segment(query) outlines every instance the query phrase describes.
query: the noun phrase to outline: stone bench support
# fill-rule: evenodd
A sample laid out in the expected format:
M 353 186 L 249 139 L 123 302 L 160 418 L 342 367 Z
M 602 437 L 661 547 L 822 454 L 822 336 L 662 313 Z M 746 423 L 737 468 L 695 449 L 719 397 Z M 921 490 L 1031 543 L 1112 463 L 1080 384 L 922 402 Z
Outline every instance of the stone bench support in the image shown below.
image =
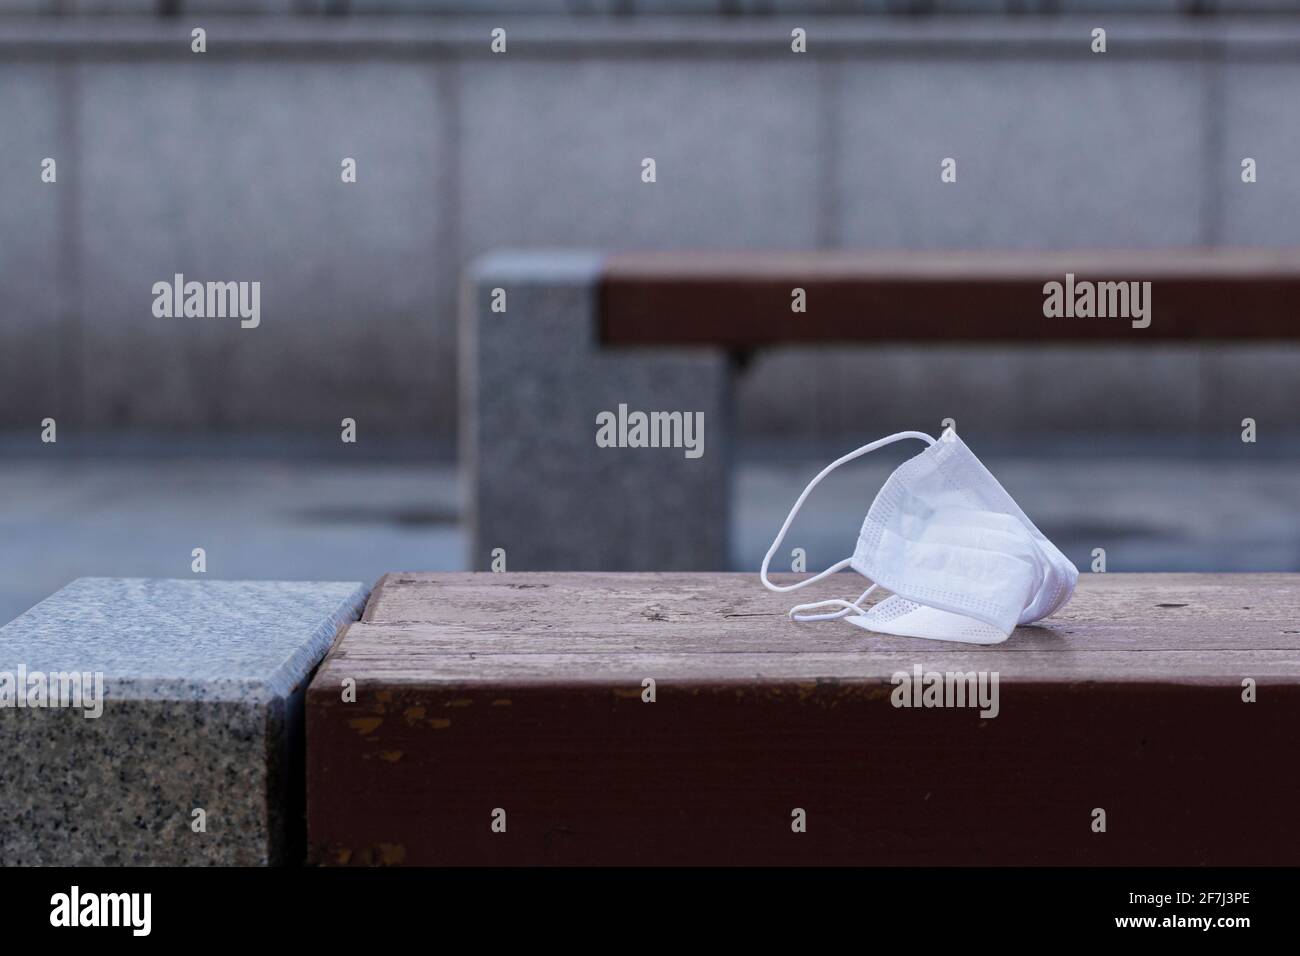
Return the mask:
M 462 309 L 462 450 L 468 499 L 469 567 L 490 570 L 496 553 L 508 570 L 722 570 L 728 567 L 730 391 L 727 356 L 715 349 L 605 349 L 598 343 L 596 322 L 600 258 L 584 254 L 528 252 L 495 254 L 477 262 L 467 278 Z M 621 422 L 633 413 L 675 412 L 703 423 L 702 454 L 691 458 L 686 447 L 630 447 L 636 440 Z M 602 447 L 598 442 L 600 416 L 613 416 L 616 437 L 625 430 L 628 447 Z
M 358 616 L 370 589 L 358 583 L 264 582 L 80 578 L 0 630 L 0 865 L 266 865 L 301 861 L 303 822 L 303 697 L 307 680 L 343 625 Z

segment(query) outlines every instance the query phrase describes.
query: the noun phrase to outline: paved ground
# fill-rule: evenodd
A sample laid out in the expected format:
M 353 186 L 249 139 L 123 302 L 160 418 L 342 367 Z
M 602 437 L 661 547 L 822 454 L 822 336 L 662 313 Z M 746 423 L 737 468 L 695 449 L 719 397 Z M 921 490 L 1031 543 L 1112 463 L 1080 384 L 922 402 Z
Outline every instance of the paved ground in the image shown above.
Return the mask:
M 86 575 L 190 576 L 191 549 L 204 546 L 211 577 L 367 580 L 394 569 L 448 570 L 463 567 L 464 537 L 458 523 L 460 492 L 454 464 L 409 460 L 348 464 L 298 456 L 282 461 L 241 444 L 226 455 L 205 454 L 185 459 L 0 455 L 0 621 L 7 621 L 75 577 Z M 1030 515 L 1085 570 L 1094 547 L 1106 547 L 1109 570 L 1300 571 L 1300 457 L 1200 456 L 1119 448 L 1094 454 L 1077 443 L 1066 451 L 981 454 Z M 904 452 L 850 466 L 823 484 L 797 522 L 788 545 L 805 547 L 811 569 L 850 554 L 863 516 L 880 482 Z M 751 461 L 739 468 L 735 519 L 736 569 L 755 569 L 792 500 L 825 460 L 807 458 L 795 461 Z
M 88 575 L 190 577 L 191 549 L 205 547 L 209 577 L 373 581 L 387 569 L 454 569 L 461 566 L 463 538 L 457 526 L 458 490 L 453 467 L 414 463 L 348 465 L 305 461 L 226 461 L 201 459 L 176 462 L 71 461 L 55 465 L 29 460 L 0 464 L 0 485 L 5 491 L 0 511 L 0 619 L 7 620 L 75 577 Z

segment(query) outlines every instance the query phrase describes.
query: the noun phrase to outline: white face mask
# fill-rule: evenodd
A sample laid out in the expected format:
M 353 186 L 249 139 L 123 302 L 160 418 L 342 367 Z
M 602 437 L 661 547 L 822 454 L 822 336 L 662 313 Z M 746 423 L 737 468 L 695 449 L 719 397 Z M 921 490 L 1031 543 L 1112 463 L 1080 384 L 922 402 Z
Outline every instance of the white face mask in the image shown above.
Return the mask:
M 794 620 L 809 621 L 843 618 L 868 630 L 904 636 L 983 644 L 1003 642 L 1014 628 L 1052 614 L 1070 599 L 1079 571 L 1036 527 L 957 435 L 949 429 L 938 442 L 921 432 L 902 432 L 866 445 L 832 463 L 814 478 L 799 497 L 765 557 L 759 576 L 767 588 L 783 592 L 808 585 L 849 566 L 873 582 L 855 601 L 834 600 L 796 606 L 789 613 Z M 806 580 L 782 588 L 768 581 L 768 568 L 794 518 L 812 489 L 835 468 L 885 445 L 911 437 L 928 443 L 929 448 L 900 465 L 884 484 L 868 511 L 853 555 Z M 860 604 L 879 585 L 894 595 L 866 610 Z M 840 608 L 831 613 L 798 613 L 830 606 Z

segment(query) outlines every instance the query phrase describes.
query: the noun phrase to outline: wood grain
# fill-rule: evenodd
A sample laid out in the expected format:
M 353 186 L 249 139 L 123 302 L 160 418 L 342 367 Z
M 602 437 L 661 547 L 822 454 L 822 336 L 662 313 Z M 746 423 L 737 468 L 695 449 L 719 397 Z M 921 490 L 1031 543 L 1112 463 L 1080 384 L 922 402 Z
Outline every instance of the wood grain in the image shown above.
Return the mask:
M 630 252 L 609 256 L 601 279 L 598 328 L 601 341 L 613 345 L 711 345 L 742 349 L 787 343 L 945 341 L 997 341 L 1004 342 L 1295 339 L 1300 333 L 1294 307 L 1300 300 L 1300 250 L 1235 248 L 1047 251 L 961 251 L 677 252 Z M 1151 326 L 1137 330 L 1123 318 L 1045 318 L 1043 287 L 1048 280 L 1062 282 L 1068 272 L 1081 281 L 1151 281 L 1153 310 Z M 791 313 L 791 290 L 797 286 L 807 291 L 807 313 Z
M 637 863 L 1059 863 L 1235 864 L 1300 862 L 1295 735 L 1300 726 L 1300 575 L 1084 575 L 1072 604 L 1042 626 L 1018 629 L 1003 646 L 980 648 L 868 634 L 842 622 L 799 625 L 785 619 L 790 596 L 768 593 L 751 574 L 449 574 L 390 573 L 317 673 L 308 694 L 309 824 L 313 861 L 332 864 Z M 976 710 L 894 708 L 892 674 L 925 670 L 999 673 L 999 714 L 982 719 Z M 851 591 L 856 577 L 842 574 L 820 588 L 827 596 Z M 1091 832 L 1090 811 L 1099 805 L 1109 813 L 1108 833 Z M 809 811 L 808 832 L 790 832 L 793 807 Z M 1258 703 L 1243 703 L 1240 683 L 1248 677 L 1258 682 Z M 507 833 L 491 832 L 490 812 L 507 809 Z M 357 702 L 343 703 L 339 689 L 347 678 L 357 682 Z M 656 702 L 642 702 L 643 679 L 656 681 Z

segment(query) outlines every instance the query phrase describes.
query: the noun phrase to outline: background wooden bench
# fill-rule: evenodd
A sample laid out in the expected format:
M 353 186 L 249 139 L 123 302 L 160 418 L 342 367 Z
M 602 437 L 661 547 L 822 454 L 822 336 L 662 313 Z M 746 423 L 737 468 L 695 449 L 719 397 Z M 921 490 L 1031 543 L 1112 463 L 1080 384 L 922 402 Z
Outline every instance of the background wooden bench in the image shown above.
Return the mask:
M 729 531 L 734 356 L 774 346 L 852 343 L 1124 343 L 1136 350 L 1167 342 L 1293 340 L 1300 336 L 1300 252 L 1281 250 L 1186 250 L 987 252 L 628 253 L 604 257 L 589 254 L 501 253 L 480 260 L 471 271 L 464 301 L 462 339 L 462 456 L 467 478 L 469 567 L 486 571 L 499 547 L 514 570 L 722 570 L 731 566 Z M 677 449 L 597 448 L 595 418 L 624 404 L 631 410 L 702 412 L 706 442 L 703 458 L 685 461 Z M 1152 310 L 1150 327 L 1134 328 L 1128 318 L 1045 318 L 1043 286 L 1069 273 L 1082 281 L 1150 281 Z M 872 409 L 871 423 L 939 430 L 939 421 L 918 421 L 887 407 Z M 791 312 L 791 290 L 805 289 L 808 312 Z M 953 415 L 971 402 L 968 394 L 952 393 Z M 860 440 L 879 438 L 880 428 L 868 426 Z
M 1300 250 L 1231 249 L 1028 251 L 859 251 L 707 253 L 693 252 L 648 252 L 611 255 L 601 274 L 598 319 L 601 343 L 608 345 L 703 345 L 738 349 L 797 344 L 911 342 L 1019 342 L 1026 343 L 1173 340 L 1275 340 L 1300 338 Z M 1044 283 L 1063 280 L 1069 272 L 1079 281 L 1151 281 L 1156 312 L 1149 328 L 1135 329 L 1124 319 L 1043 316 Z M 791 291 L 797 287 L 806 290 L 807 312 L 791 312 Z
M 308 799 L 311 860 L 326 864 L 640 863 L 645 864 L 1294 864 L 1300 861 L 1300 771 L 1292 757 L 1300 704 L 1300 575 L 1084 575 L 1073 602 L 1042 626 L 1018 629 L 1003 646 L 980 648 L 876 635 L 839 623 L 796 625 L 785 619 L 788 596 L 768 593 L 751 574 L 425 574 L 397 573 L 381 580 L 361 621 L 350 626 L 314 678 L 308 694 Z M 998 671 L 999 714 L 982 720 L 975 709 L 899 709 L 891 705 L 892 675 L 920 664 L 925 671 Z M 808 598 L 845 592 L 856 576 L 841 574 Z M 1257 681 L 1258 702 L 1242 702 L 1245 678 Z M 795 807 L 807 813 L 806 833 L 790 830 Z M 1096 808 L 1106 810 L 1106 833 L 1091 830 Z M 344 703 L 340 687 L 355 679 L 356 702 Z M 507 814 L 504 834 L 490 829 L 497 808 Z M 642 702 L 646 678 L 656 681 L 656 702 Z

